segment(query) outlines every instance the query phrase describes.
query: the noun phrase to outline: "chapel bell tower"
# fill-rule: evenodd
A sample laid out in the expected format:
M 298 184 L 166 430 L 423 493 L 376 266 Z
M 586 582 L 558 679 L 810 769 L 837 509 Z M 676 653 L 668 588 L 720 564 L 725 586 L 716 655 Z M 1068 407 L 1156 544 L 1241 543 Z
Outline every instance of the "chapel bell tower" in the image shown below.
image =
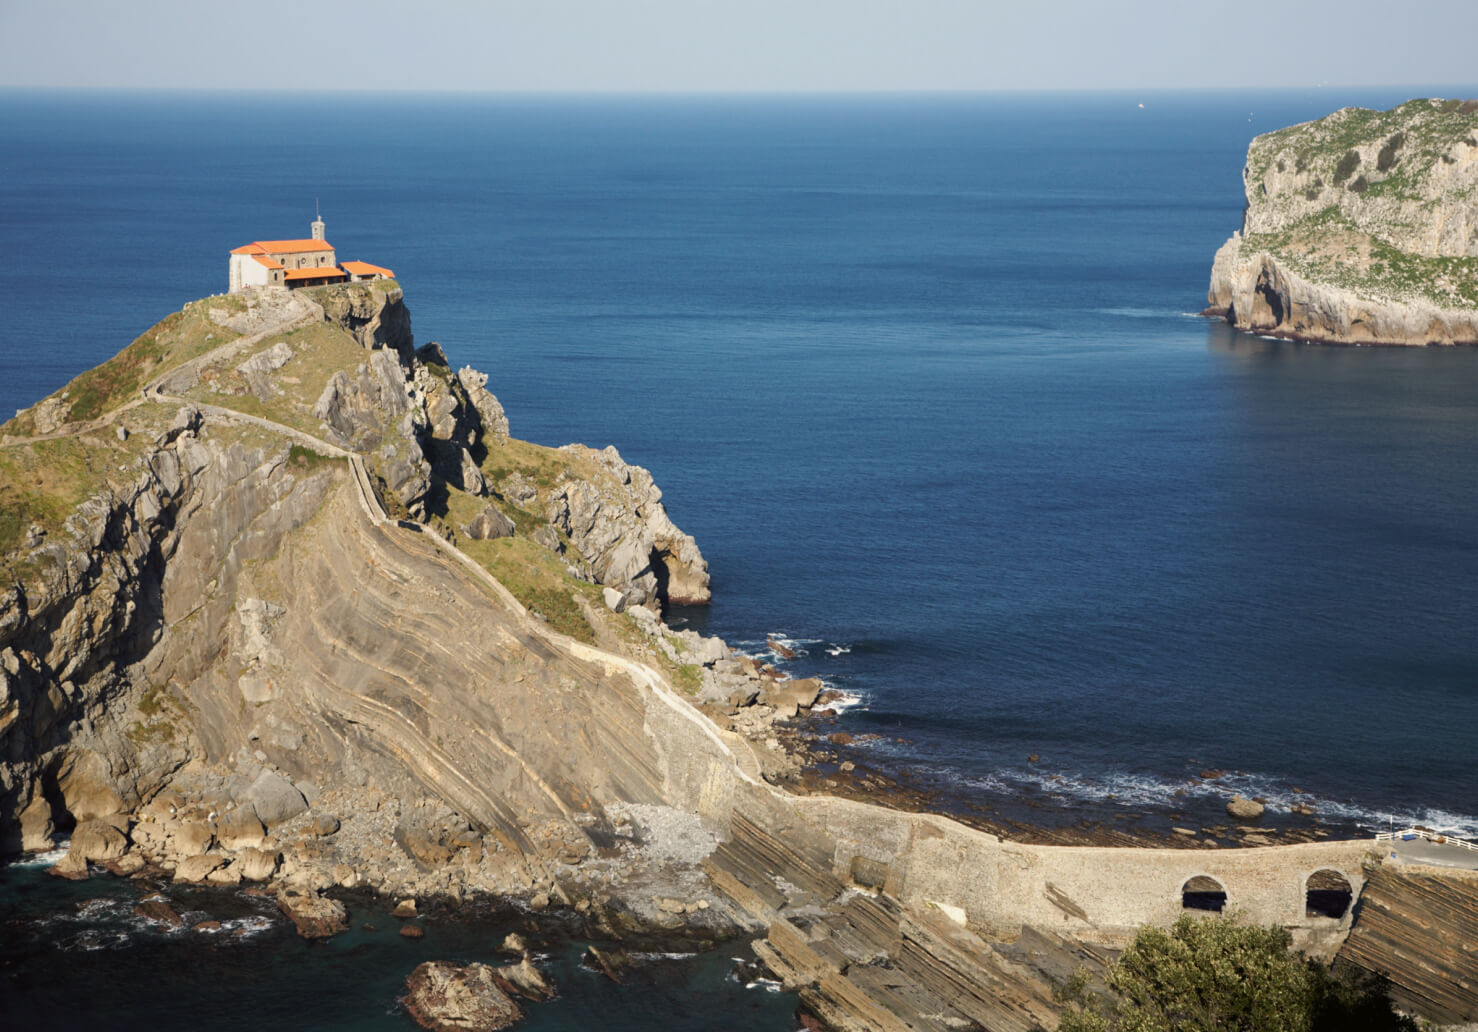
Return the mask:
M 321 216 L 315 203 L 315 219 L 311 224 L 312 240 L 325 241 L 325 224 Z

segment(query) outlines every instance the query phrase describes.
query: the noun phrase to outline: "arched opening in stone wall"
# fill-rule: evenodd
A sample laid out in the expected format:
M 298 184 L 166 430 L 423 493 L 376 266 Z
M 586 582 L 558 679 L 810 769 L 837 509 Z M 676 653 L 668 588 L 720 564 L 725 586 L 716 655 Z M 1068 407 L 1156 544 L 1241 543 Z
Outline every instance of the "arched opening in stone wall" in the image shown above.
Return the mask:
M 1353 890 L 1351 884 L 1340 872 L 1330 869 L 1322 869 L 1310 875 L 1306 882 L 1306 917 L 1342 918 L 1348 910 L 1353 900 Z
M 1182 888 L 1182 909 L 1215 912 L 1223 911 L 1227 902 L 1227 895 L 1223 886 L 1213 878 L 1206 876 L 1195 876 L 1187 881 Z

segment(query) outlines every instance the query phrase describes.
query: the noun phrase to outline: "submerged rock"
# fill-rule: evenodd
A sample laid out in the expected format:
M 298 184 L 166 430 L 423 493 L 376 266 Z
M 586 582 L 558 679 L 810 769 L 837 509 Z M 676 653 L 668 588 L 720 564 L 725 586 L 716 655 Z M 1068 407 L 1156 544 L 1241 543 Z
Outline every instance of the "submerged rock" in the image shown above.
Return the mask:
M 278 908 L 292 920 L 300 936 L 309 939 L 327 938 L 349 929 L 348 916 L 345 906 L 337 900 L 305 893 L 284 890 L 277 895 Z

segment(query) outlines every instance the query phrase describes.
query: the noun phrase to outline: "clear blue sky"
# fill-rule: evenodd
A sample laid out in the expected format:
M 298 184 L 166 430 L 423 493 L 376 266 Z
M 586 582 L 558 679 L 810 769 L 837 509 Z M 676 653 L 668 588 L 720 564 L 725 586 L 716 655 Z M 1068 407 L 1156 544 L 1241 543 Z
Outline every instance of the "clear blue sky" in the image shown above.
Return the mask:
M 627 0 L 236 0 L 0 0 L 0 86 L 552 91 L 801 91 L 1240 87 L 1462 83 L 1477 79 L 1478 0 L 1293 0 L 1092 2 L 1088 0 Z

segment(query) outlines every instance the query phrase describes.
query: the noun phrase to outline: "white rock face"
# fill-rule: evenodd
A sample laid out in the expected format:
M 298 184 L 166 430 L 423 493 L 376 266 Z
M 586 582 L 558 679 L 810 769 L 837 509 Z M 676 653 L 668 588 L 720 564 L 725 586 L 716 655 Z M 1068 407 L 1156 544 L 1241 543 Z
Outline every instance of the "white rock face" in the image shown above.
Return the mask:
M 1208 294 L 1209 314 L 1220 314 L 1238 328 L 1276 336 L 1337 343 L 1424 344 L 1478 343 L 1478 102 L 1415 100 L 1386 112 L 1347 108 L 1323 118 L 1255 138 L 1243 174 L 1247 204 L 1243 227 L 1216 253 Z

